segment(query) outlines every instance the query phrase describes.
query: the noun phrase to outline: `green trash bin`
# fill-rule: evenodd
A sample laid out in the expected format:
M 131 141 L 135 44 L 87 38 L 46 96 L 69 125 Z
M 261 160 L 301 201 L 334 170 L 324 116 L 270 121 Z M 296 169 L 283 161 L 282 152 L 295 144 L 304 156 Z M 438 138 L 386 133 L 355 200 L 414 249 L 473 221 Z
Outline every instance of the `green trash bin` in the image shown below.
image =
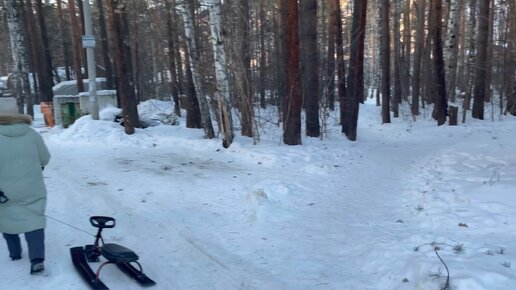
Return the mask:
M 62 119 L 62 124 L 64 128 L 67 128 L 76 121 L 74 120 L 76 120 L 81 117 L 80 104 L 78 103 L 70 102 L 66 102 L 68 103 L 64 103 L 61 105 Z

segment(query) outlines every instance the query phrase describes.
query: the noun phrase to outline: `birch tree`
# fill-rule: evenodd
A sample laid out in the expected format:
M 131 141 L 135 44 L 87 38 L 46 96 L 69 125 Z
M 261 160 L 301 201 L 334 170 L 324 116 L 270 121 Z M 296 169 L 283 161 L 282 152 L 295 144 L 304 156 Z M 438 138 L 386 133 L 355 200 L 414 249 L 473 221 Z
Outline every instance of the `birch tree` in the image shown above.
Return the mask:
M 459 27 L 463 3 L 463 0 L 451 0 L 449 5 L 447 29 L 445 41 L 445 50 L 444 48 L 445 55 L 447 87 L 448 97 L 451 102 L 455 102 L 456 79 L 458 58 L 458 51 Z
M 229 84 L 228 79 L 226 53 L 221 32 L 221 5 L 220 0 L 211 0 L 208 6 L 209 10 L 210 20 L 211 40 L 213 48 L 215 67 L 216 86 L 215 95 L 218 107 L 218 114 L 219 128 L 223 137 L 223 147 L 227 148 L 231 145 L 234 136 L 230 103 Z
M 182 9 L 183 22 L 184 22 L 187 45 L 190 63 L 190 68 L 192 75 L 196 95 L 200 104 L 201 116 L 204 132 L 204 137 L 210 139 L 215 137 L 213 126 L 211 120 L 209 106 L 203 85 L 200 73 L 200 53 L 197 48 L 196 38 L 193 17 L 193 0 L 184 0 L 181 5 Z
M 28 53 L 27 55 L 28 48 L 24 39 L 23 24 L 23 7 L 21 6 L 23 2 L 16 0 L 5 0 L 6 11 L 9 31 L 12 56 L 14 67 L 13 75 L 18 107 L 20 113 L 24 113 L 24 103 L 26 102 L 31 106 L 33 101 L 29 101 L 30 95 L 30 87 L 28 75 Z
M 41 95 L 43 95 L 40 84 L 44 84 L 45 82 L 43 65 L 42 61 L 43 59 L 41 45 L 40 35 L 37 28 L 37 22 L 35 18 L 31 0 L 21 0 L 24 9 L 23 16 L 25 38 L 27 53 L 29 55 L 28 59 L 29 71 L 32 72 L 32 79 L 31 96 L 35 103 L 39 100 Z M 45 117 L 45 124 L 50 126 L 52 121 Z M 27 106 L 27 110 L 32 109 L 33 106 Z M 47 116 L 51 114 L 45 112 Z M 41 104 L 44 108 L 45 104 Z M 43 109 L 43 113 L 47 109 Z

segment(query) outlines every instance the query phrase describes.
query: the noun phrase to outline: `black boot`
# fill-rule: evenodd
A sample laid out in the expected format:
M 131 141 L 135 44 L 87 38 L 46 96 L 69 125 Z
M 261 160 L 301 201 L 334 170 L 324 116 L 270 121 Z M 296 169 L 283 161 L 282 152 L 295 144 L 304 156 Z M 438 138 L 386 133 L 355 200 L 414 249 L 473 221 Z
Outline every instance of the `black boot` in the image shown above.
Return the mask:
M 35 259 L 31 261 L 31 265 L 30 272 L 31 275 L 39 273 L 43 271 L 44 271 L 44 266 L 43 259 Z

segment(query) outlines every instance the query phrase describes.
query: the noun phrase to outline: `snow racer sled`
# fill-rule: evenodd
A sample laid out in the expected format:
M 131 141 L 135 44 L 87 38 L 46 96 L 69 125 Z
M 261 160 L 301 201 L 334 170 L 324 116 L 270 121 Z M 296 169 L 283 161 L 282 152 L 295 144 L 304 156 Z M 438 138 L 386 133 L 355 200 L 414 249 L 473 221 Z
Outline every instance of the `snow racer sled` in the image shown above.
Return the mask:
M 115 225 L 115 218 L 104 216 L 92 216 L 89 221 L 94 227 L 98 228 L 94 244 L 90 245 L 75 247 L 70 249 L 72 261 L 76 269 L 93 290 L 110 290 L 100 279 L 100 273 L 103 267 L 108 264 L 114 264 L 123 272 L 138 282 L 141 286 L 151 286 L 157 284 L 144 274 L 141 264 L 138 261 L 139 257 L 131 250 L 118 244 L 112 243 L 104 243 L 101 233 L 104 228 L 113 228 Z M 100 256 L 107 260 L 101 264 L 94 273 L 87 262 L 100 262 Z M 137 265 L 137 269 L 134 265 L 133 264 Z

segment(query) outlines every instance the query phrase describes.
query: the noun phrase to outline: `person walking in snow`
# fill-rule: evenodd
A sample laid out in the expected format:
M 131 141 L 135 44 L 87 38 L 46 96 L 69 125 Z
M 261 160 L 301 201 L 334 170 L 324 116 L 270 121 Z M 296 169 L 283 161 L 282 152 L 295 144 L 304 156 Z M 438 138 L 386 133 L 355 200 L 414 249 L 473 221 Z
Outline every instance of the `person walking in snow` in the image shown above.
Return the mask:
M 10 258 L 14 261 L 22 258 L 22 249 L 19 234 L 24 233 L 27 244 L 29 257 L 31 262 L 30 273 L 35 274 L 44 271 L 45 248 L 44 241 L 44 229 L 46 225 L 46 218 L 45 213 L 47 193 L 43 178 L 42 170 L 49 162 L 50 154 L 41 136 L 31 127 L 32 119 L 29 115 L 20 114 L 3 106 L 0 109 L 0 230 L 7 243 Z

